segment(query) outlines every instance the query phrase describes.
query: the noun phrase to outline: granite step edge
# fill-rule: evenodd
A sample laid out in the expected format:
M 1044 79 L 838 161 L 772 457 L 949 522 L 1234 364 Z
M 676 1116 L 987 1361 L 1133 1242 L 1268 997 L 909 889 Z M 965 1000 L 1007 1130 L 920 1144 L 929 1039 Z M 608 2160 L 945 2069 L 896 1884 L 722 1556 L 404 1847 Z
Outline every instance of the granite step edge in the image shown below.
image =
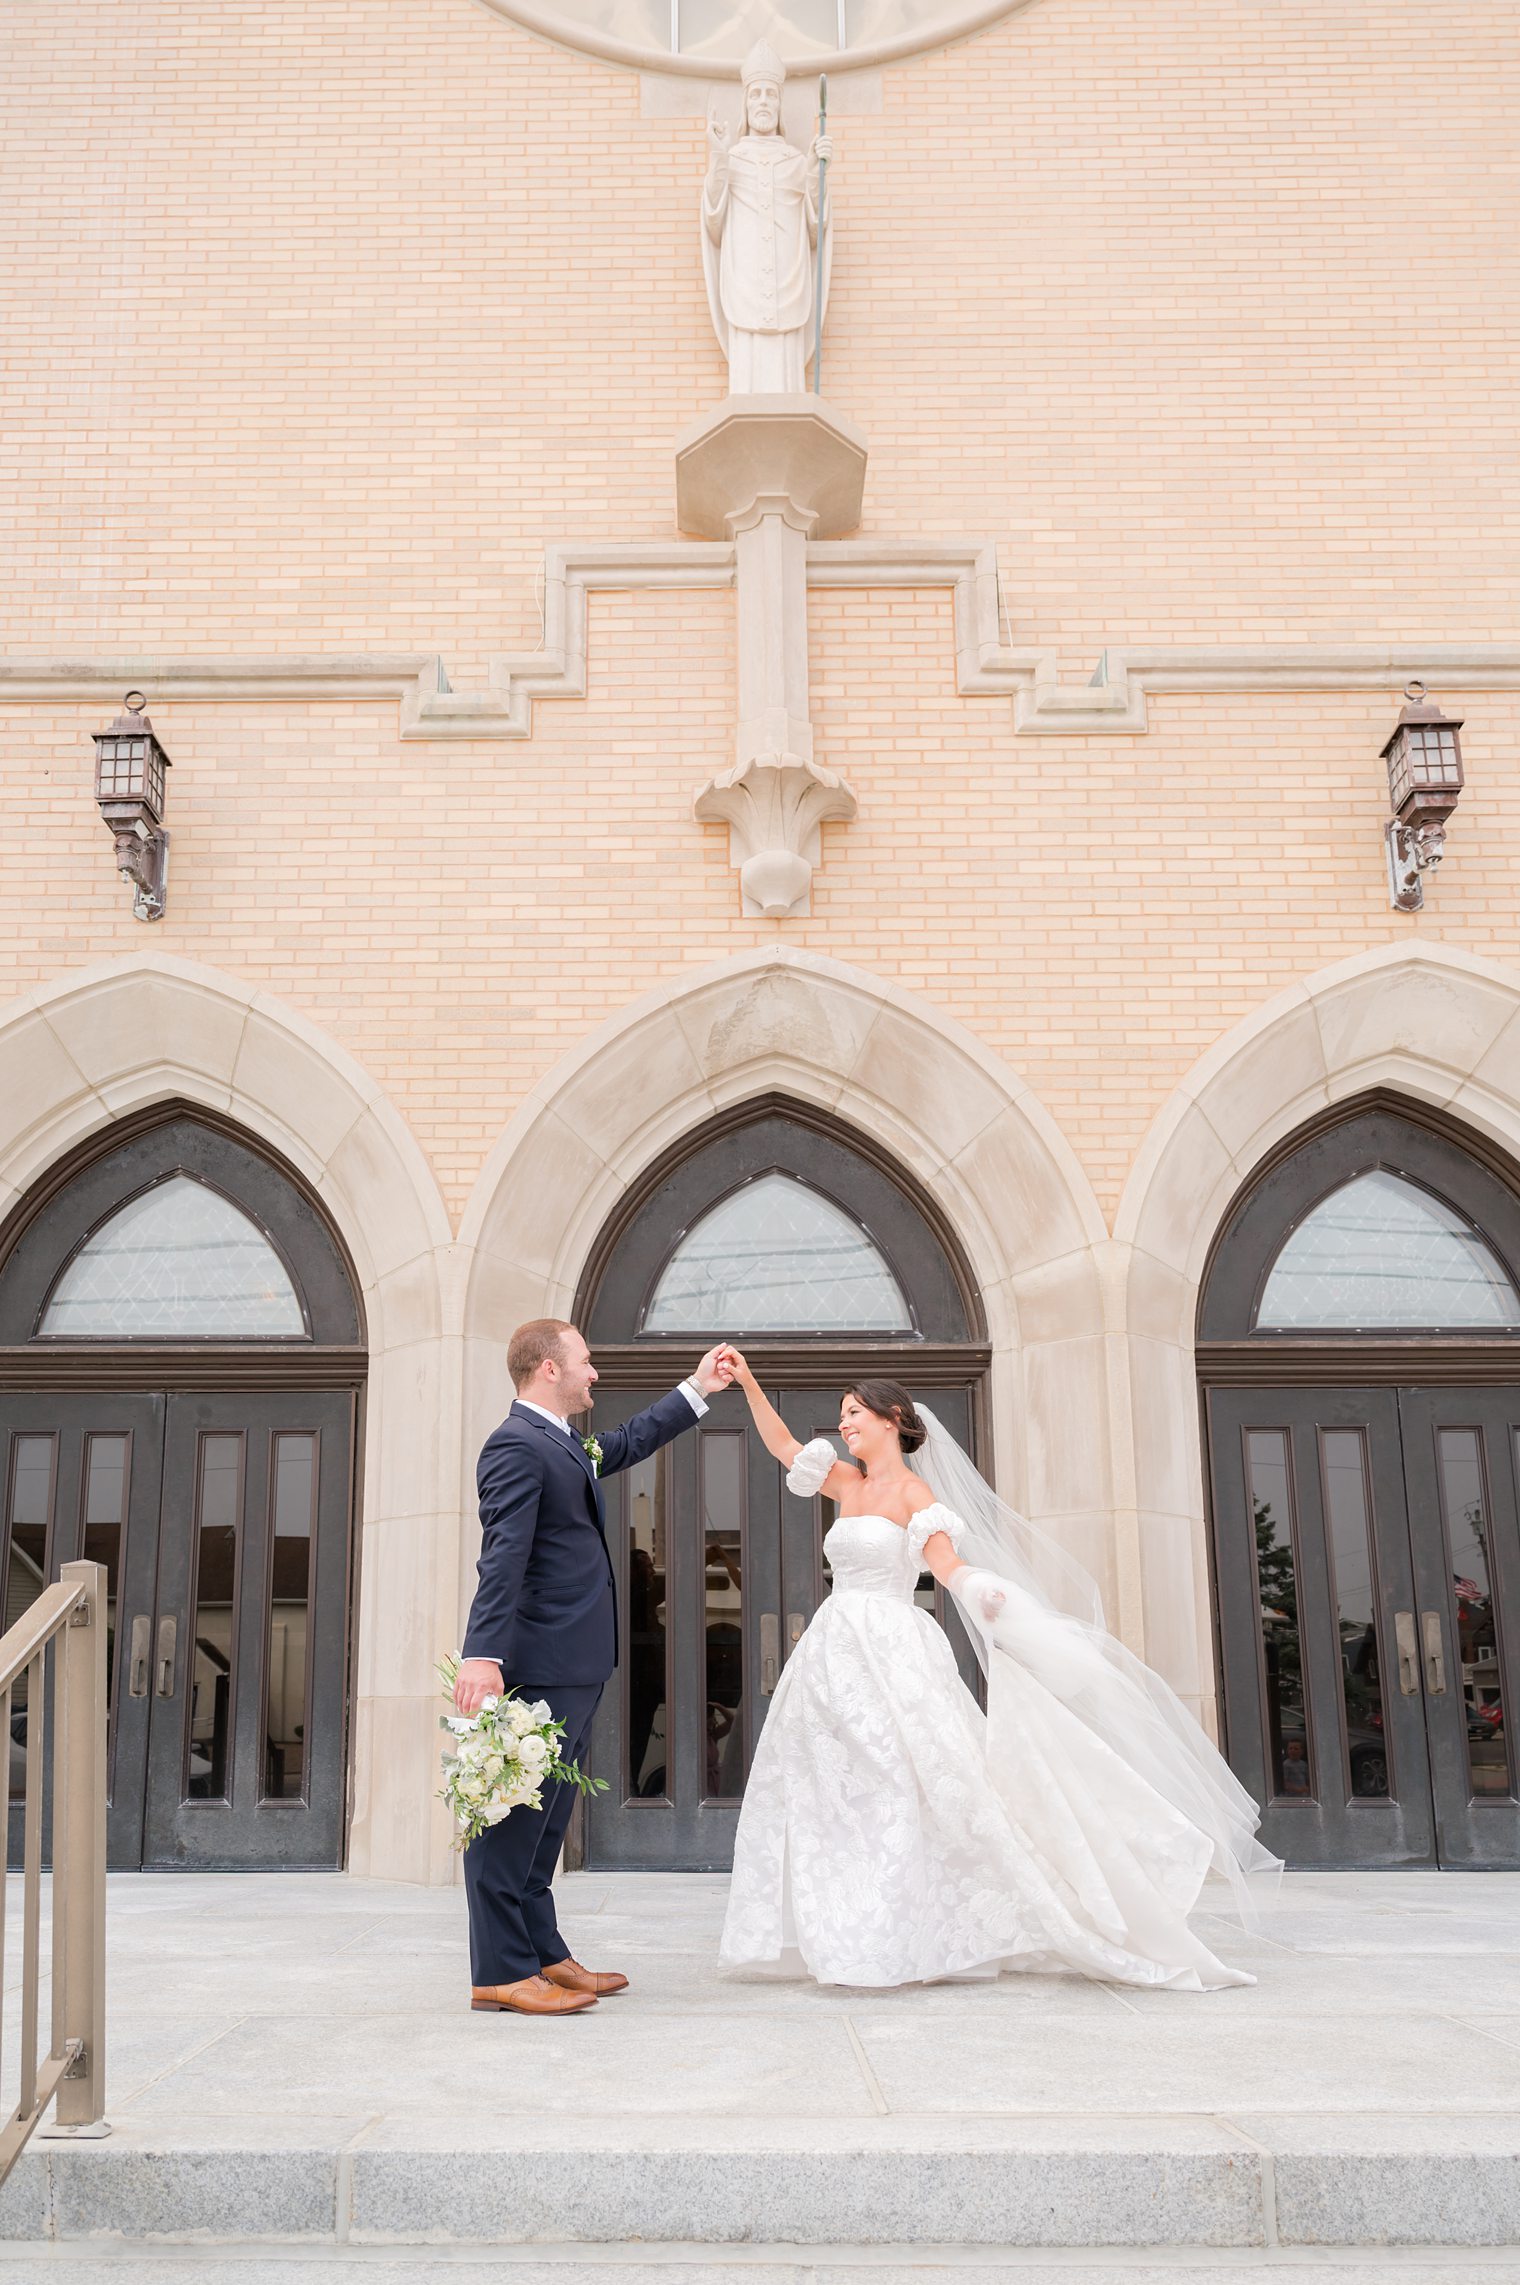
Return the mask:
M 1272 2120 L 1206 2121 L 962 2121 L 962 2147 L 914 2147 L 911 2138 L 849 2131 L 835 2148 L 810 2147 L 801 2121 L 789 2147 L 755 2148 L 691 2121 L 680 2145 L 654 2148 L 654 2137 L 574 2136 L 557 2149 L 543 2132 L 487 2140 L 464 2125 L 450 2147 L 440 2122 L 420 2136 L 394 2121 L 347 2141 L 165 2132 L 146 2121 L 128 2122 L 105 2143 L 32 2145 L 0 2197 L 0 2242 L 181 2239 L 374 2244 L 616 2244 L 630 2239 L 687 2244 L 955 2244 L 1027 2247 L 1263 2246 L 1520 2246 L 1520 2121 L 1428 2122 L 1336 2119 L 1317 2143 L 1295 2119 L 1274 2142 Z

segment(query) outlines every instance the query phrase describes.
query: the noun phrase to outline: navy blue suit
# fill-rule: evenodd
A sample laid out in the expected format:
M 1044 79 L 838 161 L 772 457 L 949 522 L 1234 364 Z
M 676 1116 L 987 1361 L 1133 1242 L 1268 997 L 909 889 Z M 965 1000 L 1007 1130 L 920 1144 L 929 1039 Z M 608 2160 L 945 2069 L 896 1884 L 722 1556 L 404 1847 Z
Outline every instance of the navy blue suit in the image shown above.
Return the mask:
M 565 1728 L 560 1751 L 583 1764 L 597 1702 L 617 1662 L 617 1601 L 600 1481 L 576 1433 L 567 1434 L 518 1402 L 482 1448 L 477 1475 L 482 1533 L 477 1585 L 464 1640 L 464 1656 L 497 1661 L 507 1687 L 528 1700 L 545 1699 Z M 576 1794 L 569 1784 L 551 1784 L 541 1812 L 518 1808 L 472 1843 L 463 1857 L 475 1986 L 517 1982 L 570 1955 L 555 1924 L 551 1882 Z M 696 1410 L 679 1387 L 621 1426 L 599 1432 L 602 1477 L 635 1465 L 695 1423 Z

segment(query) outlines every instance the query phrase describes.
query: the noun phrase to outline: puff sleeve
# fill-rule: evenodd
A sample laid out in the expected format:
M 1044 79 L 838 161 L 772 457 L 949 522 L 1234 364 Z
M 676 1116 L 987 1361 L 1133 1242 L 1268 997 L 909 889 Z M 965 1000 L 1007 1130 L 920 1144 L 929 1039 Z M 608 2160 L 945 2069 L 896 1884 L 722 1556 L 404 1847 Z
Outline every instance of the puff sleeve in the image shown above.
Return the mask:
M 802 1446 L 794 1458 L 786 1477 L 787 1488 L 798 1497 L 812 1497 L 818 1493 L 838 1458 L 836 1451 L 827 1438 L 819 1437 Z
M 963 1520 L 947 1507 L 937 1501 L 917 1512 L 910 1521 L 907 1532 L 910 1554 L 915 1561 L 921 1561 L 927 1539 L 943 1531 L 958 1553 L 965 1528 Z

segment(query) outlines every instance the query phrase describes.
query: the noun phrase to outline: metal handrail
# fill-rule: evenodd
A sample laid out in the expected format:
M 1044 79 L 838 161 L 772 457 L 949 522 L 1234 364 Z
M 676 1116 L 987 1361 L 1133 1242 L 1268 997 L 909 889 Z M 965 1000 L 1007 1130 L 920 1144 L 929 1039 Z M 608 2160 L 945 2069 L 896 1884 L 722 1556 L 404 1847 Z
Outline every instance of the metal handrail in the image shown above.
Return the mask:
M 9 1749 L 14 1688 L 24 1677 L 26 1697 L 26 1755 L 23 1811 L 22 2018 L 19 2100 L 0 2132 L 0 2183 L 4 2182 L 55 2095 L 58 2103 L 52 2133 L 93 2137 L 104 2134 L 104 2055 L 107 1708 L 106 1667 L 106 1571 L 94 1562 L 63 1565 L 59 1582 L 46 1589 L 0 1640 L 0 1731 Z M 49 2052 L 38 2060 L 41 1987 L 41 1904 L 45 1743 L 52 1727 L 52 1845 L 51 2016 Z M 4 1965 L 6 1852 L 0 1854 L 0 1970 Z M 49 1650 L 53 1651 L 52 1720 L 47 1719 L 46 1668 Z

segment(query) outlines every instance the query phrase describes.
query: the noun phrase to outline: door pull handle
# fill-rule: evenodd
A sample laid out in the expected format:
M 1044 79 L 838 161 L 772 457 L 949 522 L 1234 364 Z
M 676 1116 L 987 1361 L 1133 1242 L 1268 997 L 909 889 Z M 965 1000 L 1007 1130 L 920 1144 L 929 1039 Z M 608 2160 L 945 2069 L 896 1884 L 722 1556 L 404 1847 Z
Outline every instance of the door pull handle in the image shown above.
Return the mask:
M 160 1619 L 157 1640 L 157 1670 L 156 1695 L 160 1698 L 173 1698 L 176 1689 L 175 1677 L 177 1620 L 173 1615 Z
M 1432 1696 L 1445 1694 L 1447 1688 L 1443 1638 L 1439 1611 L 1426 1609 L 1421 1615 L 1427 1692 Z
M 780 1662 L 779 1615 L 773 1612 L 765 1612 L 760 1615 L 759 1630 L 760 1654 L 760 1693 L 767 1698 L 774 1693 L 778 1683 Z
M 132 1621 L 130 1646 L 129 1695 L 133 1698 L 145 1698 L 148 1694 L 148 1673 L 150 1656 L 151 1620 L 149 1614 L 138 1614 Z
M 1399 1688 L 1403 1695 L 1417 1695 L 1420 1689 L 1419 1660 L 1413 1611 L 1396 1611 L 1394 1615 L 1395 1636 L 1398 1655 Z
M 787 1629 L 787 1639 L 788 1655 L 797 1648 L 805 1629 L 806 1621 L 802 1613 L 795 1613 L 788 1614 Z

